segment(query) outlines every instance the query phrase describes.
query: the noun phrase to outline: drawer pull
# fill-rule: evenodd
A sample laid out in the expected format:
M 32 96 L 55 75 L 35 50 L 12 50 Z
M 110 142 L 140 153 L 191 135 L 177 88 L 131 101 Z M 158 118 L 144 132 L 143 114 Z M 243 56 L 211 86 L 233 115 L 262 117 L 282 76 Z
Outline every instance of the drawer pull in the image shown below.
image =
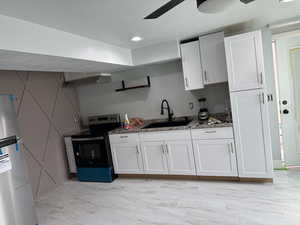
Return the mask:
M 209 134 L 212 133 L 216 133 L 216 131 L 208 131 L 204 132 Z
M 120 136 L 120 138 L 128 138 L 128 136 Z

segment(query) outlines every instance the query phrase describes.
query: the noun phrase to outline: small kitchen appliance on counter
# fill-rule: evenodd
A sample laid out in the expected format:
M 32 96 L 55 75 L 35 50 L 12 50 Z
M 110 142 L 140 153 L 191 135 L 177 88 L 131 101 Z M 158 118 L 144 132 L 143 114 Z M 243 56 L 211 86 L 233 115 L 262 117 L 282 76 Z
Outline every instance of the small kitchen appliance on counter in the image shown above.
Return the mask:
M 117 128 L 121 127 L 120 115 L 116 114 L 112 114 L 110 115 L 106 115 L 92 116 L 88 118 L 89 132 L 85 134 L 72 135 L 72 142 L 75 159 L 77 170 L 77 176 L 79 181 L 94 182 L 112 182 L 116 177 L 114 172 L 112 159 L 109 138 L 108 132 Z
M 206 106 L 206 98 L 201 98 L 198 100 L 200 104 L 200 108 L 198 114 L 198 120 L 201 121 L 208 120 L 209 116 L 209 114 L 208 110 Z

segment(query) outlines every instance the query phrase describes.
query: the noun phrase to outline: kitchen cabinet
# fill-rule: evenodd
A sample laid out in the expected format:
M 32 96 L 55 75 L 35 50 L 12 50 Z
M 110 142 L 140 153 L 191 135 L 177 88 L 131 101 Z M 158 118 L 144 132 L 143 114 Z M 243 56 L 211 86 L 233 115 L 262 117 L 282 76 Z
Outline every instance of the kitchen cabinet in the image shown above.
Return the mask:
M 239 177 L 272 178 L 272 159 L 270 135 L 267 103 L 265 94 L 263 89 L 255 89 L 257 90 L 252 90 L 237 92 L 231 92 L 230 97 L 231 95 L 232 112 L 234 128 L 239 173 Z
M 144 165 L 145 173 L 148 174 L 168 174 L 168 170 L 166 156 L 166 151 L 165 147 L 164 142 L 160 141 L 154 142 L 156 141 L 152 142 L 143 142 L 142 144 L 142 148 L 144 160 Z
M 191 90 L 200 89 L 204 88 L 204 83 L 202 73 L 202 68 L 200 54 L 200 49 L 199 42 L 198 40 L 186 43 L 180 45 L 181 50 L 181 54 L 183 71 L 185 90 Z
M 181 175 L 195 175 L 195 168 L 193 152 L 192 145 L 186 141 L 158 141 L 156 142 L 142 142 L 143 149 L 144 165 L 146 175 L 147 174 L 158 174 Z
M 195 169 L 194 156 L 193 151 L 192 144 L 190 141 L 182 140 L 178 140 L 176 141 L 166 141 L 166 153 L 168 165 L 169 174 L 174 175 L 195 175 Z
M 142 152 L 140 146 L 139 138 L 138 134 L 118 134 L 114 135 L 109 135 L 111 148 L 113 162 L 114 166 L 114 169 L 117 174 L 140 174 L 144 173 L 142 154 Z
M 151 132 L 141 135 L 141 141 L 143 152 L 145 172 L 148 174 L 158 174 L 181 175 L 195 175 L 195 168 L 193 150 L 189 131 L 185 130 L 181 131 L 173 131 Z
M 138 143 L 121 143 L 119 144 L 112 144 L 111 148 L 112 152 L 114 168 L 116 173 L 119 174 L 138 174 L 143 173 L 144 169 L 143 170 L 143 165 L 141 153 L 140 148 Z
M 237 177 L 238 175 L 236 157 L 234 143 L 233 139 L 221 139 L 201 140 L 197 139 L 193 140 L 195 159 L 197 175 L 204 176 L 224 176 Z
M 253 31 L 255 32 L 246 33 L 238 35 L 225 38 L 226 62 L 227 60 L 229 87 L 231 91 L 236 91 L 263 88 L 264 82 L 264 78 L 265 74 L 264 67 L 262 37 L 261 31 Z
M 205 85 L 224 82 L 227 82 L 228 80 L 226 61 L 224 41 L 224 32 L 215 33 L 199 37 L 201 58 L 203 73 L 204 83 Z

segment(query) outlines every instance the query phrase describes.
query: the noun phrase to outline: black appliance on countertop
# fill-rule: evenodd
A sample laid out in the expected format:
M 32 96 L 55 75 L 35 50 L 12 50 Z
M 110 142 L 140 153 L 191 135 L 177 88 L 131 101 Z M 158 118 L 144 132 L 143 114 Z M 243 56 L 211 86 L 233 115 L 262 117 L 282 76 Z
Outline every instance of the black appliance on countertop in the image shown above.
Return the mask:
M 207 107 L 206 104 L 206 98 L 202 98 L 198 99 L 198 100 L 200 104 L 200 108 L 198 114 L 198 119 L 199 121 L 203 121 L 208 120 L 209 116 L 209 112 Z
M 97 182 L 112 182 L 116 178 L 116 174 L 114 172 L 111 151 L 108 132 L 117 128 L 121 126 L 120 115 L 118 114 L 112 114 L 106 115 L 92 116 L 88 118 L 89 132 L 71 136 L 77 170 L 78 181 Z

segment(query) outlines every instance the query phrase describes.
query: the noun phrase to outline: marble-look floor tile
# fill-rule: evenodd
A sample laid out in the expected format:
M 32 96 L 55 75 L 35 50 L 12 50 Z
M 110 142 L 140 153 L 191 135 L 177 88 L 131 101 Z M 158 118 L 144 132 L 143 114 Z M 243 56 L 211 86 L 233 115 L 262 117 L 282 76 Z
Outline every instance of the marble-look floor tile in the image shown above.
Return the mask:
M 198 181 L 140 180 L 118 179 L 111 184 L 99 183 L 81 183 L 73 181 L 69 181 L 54 191 L 41 198 L 37 204 L 37 210 L 40 224 L 45 225 L 300 225 L 300 171 L 280 171 L 275 173 L 275 180 L 273 184 L 267 183 L 263 184 L 253 183 Z

